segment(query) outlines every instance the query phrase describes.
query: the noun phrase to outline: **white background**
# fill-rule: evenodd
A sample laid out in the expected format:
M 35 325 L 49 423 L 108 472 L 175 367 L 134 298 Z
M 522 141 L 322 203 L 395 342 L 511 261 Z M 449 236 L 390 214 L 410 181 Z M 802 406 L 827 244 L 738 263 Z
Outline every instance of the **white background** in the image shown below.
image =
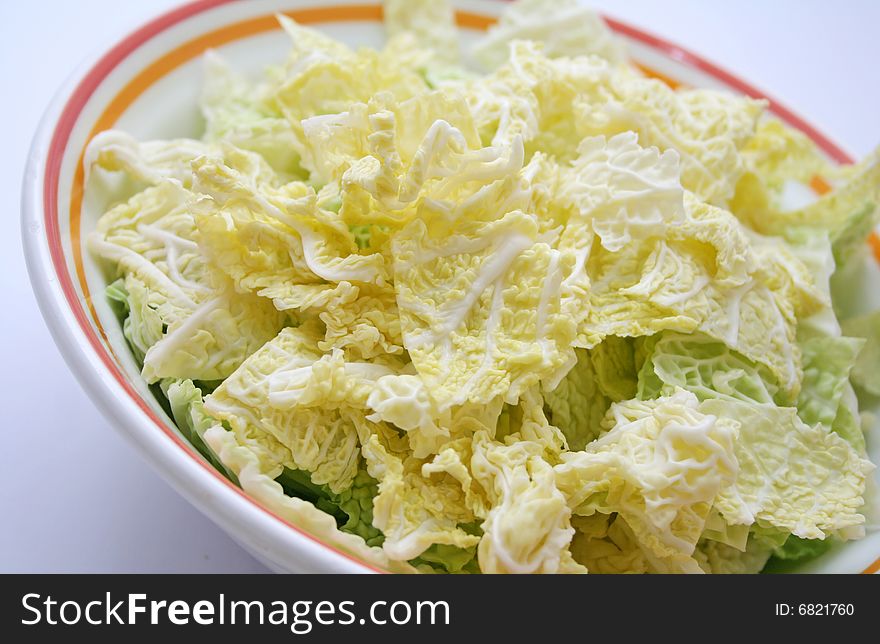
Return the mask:
M 111 44 L 145 19 L 177 4 L 174 0 L 76 0 L 48 2 L 0 2 L 0 266 L 0 572 L 260 572 L 266 570 L 168 487 L 100 416 L 63 363 L 41 319 L 27 279 L 19 236 L 19 192 L 25 157 L 39 117 L 58 86 L 83 58 Z M 880 142 L 880 40 L 875 36 L 880 20 L 880 2 L 869 0 L 740 0 L 736 2 L 696 0 L 594 0 L 592 4 L 601 10 L 661 35 L 704 55 L 774 95 L 855 154 L 864 155 Z

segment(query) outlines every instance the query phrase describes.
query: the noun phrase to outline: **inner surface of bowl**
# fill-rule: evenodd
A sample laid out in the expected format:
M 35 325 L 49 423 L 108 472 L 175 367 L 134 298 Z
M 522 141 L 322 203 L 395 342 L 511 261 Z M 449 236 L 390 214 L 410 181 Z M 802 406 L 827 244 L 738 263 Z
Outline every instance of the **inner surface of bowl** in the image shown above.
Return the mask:
M 337 5 L 295 0 L 207 1 L 187 5 L 150 23 L 114 48 L 72 85 L 57 105 L 57 123 L 47 123 L 49 140 L 45 156 L 36 162 L 44 165 L 40 190 L 45 212 L 44 271 L 51 284 L 41 286 L 43 311 L 58 318 L 53 329 L 74 369 L 101 371 L 91 391 L 114 417 L 133 423 L 124 430 L 133 434 L 153 432 L 162 439 L 153 446 L 153 460 L 177 487 L 256 555 L 276 569 L 364 570 L 363 566 L 342 553 L 313 541 L 280 518 L 258 509 L 241 510 L 252 502 L 233 489 L 185 440 L 145 382 L 123 336 L 121 326 L 103 294 L 108 275 L 84 248 L 84 239 L 108 204 L 109 196 L 85 188 L 87 179 L 83 166 L 84 149 L 93 135 L 110 127 L 124 130 L 141 140 L 201 136 L 203 125 L 197 104 L 202 83 L 202 52 L 213 47 L 237 70 L 254 78 L 268 65 L 284 59 L 289 47 L 288 37 L 279 27 L 274 14 L 282 11 L 303 24 L 317 28 L 350 45 L 380 46 L 385 39 L 379 4 Z M 626 40 L 633 58 L 646 72 L 669 82 L 698 87 L 724 88 L 756 95 L 756 90 L 678 47 L 611 20 L 611 27 Z M 809 571 L 853 572 L 877 567 L 880 535 L 875 534 L 809 563 Z M 494 21 L 504 4 L 492 1 L 455 2 L 465 42 L 476 37 Z M 854 306 L 866 310 L 880 306 L 880 272 L 873 263 L 854 287 Z M 836 161 L 848 161 L 845 153 L 775 102 L 770 107 L 780 117 L 809 134 Z M 188 479 L 169 470 L 190 467 Z M 181 465 L 181 456 L 199 466 Z M 135 440 L 145 444 L 150 438 L 136 435 Z M 239 510 L 222 510 L 224 504 Z

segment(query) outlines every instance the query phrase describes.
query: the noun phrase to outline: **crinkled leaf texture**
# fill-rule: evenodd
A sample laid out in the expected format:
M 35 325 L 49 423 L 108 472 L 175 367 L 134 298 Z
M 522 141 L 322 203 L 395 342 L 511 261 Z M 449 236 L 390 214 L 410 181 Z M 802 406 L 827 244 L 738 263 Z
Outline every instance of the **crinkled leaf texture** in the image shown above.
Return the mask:
M 701 413 L 697 397 L 683 390 L 678 390 L 669 396 L 647 401 L 631 401 L 612 405 L 606 417 L 607 432 L 580 452 L 564 453 L 560 464 L 555 467 L 557 484 L 575 513 L 584 516 L 615 513 L 624 520 L 634 535 L 646 561 L 657 571 L 698 572 L 699 568 L 692 555 L 714 501 L 722 490 L 737 480 L 738 464 L 734 454 L 738 423 L 726 417 Z
M 878 326 L 875 312 L 839 323 L 835 307 L 879 212 L 877 154 L 853 167 L 834 167 L 807 138 L 763 114 L 764 102 L 713 90 L 671 87 L 638 71 L 600 17 L 574 2 L 514 1 L 476 48 L 460 47 L 453 8 L 441 0 L 383 1 L 387 42 L 382 49 L 354 49 L 280 15 L 292 45 L 289 57 L 253 81 L 212 53 L 206 56 L 202 138 L 143 142 L 114 129 L 95 136 L 84 156 L 89 188 L 107 208 L 87 242 L 107 271 L 109 299 L 144 378 L 163 397 L 181 432 L 206 459 L 274 513 L 364 561 L 389 570 L 458 573 L 757 572 L 768 562 L 800 561 L 863 532 L 869 471 L 857 393 L 877 394 Z M 482 75 L 462 65 L 472 58 L 490 71 Z

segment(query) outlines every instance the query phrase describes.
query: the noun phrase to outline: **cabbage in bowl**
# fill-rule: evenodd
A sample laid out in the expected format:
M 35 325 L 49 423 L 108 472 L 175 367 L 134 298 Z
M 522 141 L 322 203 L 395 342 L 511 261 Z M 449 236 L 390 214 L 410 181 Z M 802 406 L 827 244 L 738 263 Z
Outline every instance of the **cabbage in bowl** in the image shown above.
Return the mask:
M 91 142 L 86 159 L 94 183 L 125 173 L 129 189 L 100 220 L 88 243 L 115 277 L 108 289 L 132 351 L 182 431 L 207 459 L 261 503 L 336 546 L 392 572 L 751 572 L 820 554 L 834 543 L 863 536 L 870 471 L 856 390 L 878 394 L 879 314 L 838 321 L 831 276 L 862 256 L 865 237 L 876 223 L 880 173 L 877 155 L 849 168 L 831 165 L 807 138 L 764 113 L 764 102 L 717 91 L 671 87 L 640 72 L 600 19 L 574 2 L 520 0 L 472 51 L 461 52 L 450 10 L 442 1 L 385 2 L 388 42 L 382 51 L 353 49 L 280 16 L 293 44 L 291 54 L 256 84 L 239 77 L 216 55 L 207 56 L 201 139 L 140 142 L 120 131 L 102 132 Z

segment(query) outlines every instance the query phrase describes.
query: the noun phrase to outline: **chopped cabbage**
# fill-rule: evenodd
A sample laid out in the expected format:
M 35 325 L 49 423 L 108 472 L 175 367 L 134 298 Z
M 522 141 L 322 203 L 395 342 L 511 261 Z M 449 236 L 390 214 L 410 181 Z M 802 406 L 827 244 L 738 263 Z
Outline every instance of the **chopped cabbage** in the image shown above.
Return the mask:
M 403 573 L 752 573 L 806 561 L 864 533 L 873 466 L 868 460 L 859 395 L 880 395 L 880 324 L 877 311 L 839 321 L 840 287 L 856 269 L 880 212 L 879 154 L 851 167 L 831 164 L 808 138 L 764 113 L 765 102 L 716 90 L 672 87 L 643 75 L 603 20 L 574 0 L 517 0 L 473 47 L 458 36 L 455 9 L 442 0 L 384 0 L 385 46 L 355 49 L 280 15 L 292 52 L 258 79 L 245 78 L 215 52 L 206 54 L 202 137 L 143 142 L 115 129 L 95 135 L 84 156 L 88 185 L 108 207 L 87 242 L 109 277 L 106 294 L 138 366 L 181 432 L 200 455 L 273 513 L 372 566 Z

